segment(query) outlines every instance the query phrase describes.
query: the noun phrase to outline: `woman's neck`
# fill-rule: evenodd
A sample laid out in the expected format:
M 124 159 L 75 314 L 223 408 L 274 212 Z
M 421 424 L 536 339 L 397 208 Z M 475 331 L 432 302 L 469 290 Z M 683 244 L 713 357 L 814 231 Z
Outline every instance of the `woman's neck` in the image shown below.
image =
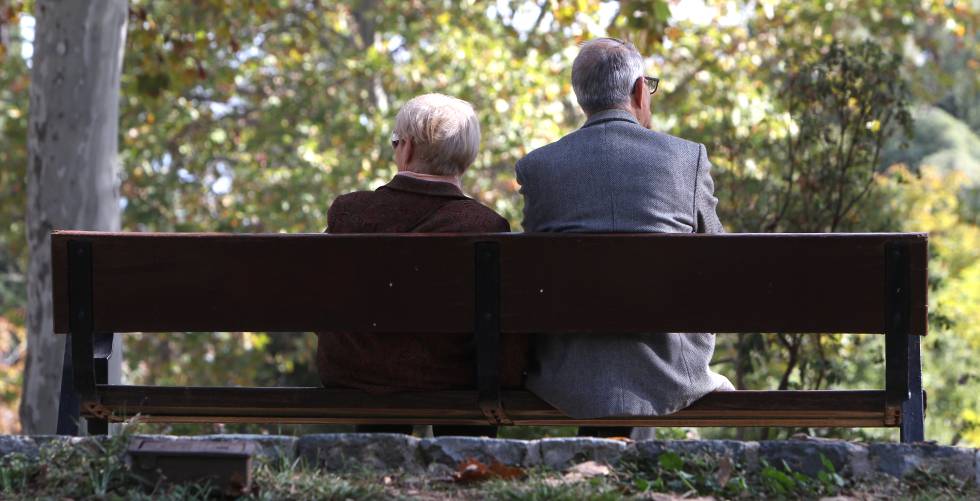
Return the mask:
M 397 173 L 397 175 L 402 175 L 420 180 L 438 182 L 444 182 L 452 184 L 461 189 L 461 183 L 459 175 L 450 175 L 446 176 L 440 175 L 414 172 L 406 170 L 402 170 Z

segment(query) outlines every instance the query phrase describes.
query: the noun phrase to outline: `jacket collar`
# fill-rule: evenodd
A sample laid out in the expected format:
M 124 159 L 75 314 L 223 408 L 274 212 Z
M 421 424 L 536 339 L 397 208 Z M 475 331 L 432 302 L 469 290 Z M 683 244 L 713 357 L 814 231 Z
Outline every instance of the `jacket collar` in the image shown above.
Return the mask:
M 584 128 L 601 123 L 612 121 L 627 121 L 639 125 L 639 123 L 635 117 L 630 112 L 620 109 L 608 109 L 596 113 L 589 117 L 588 119 L 582 127 Z
M 401 175 L 395 175 L 392 180 L 388 183 L 378 188 L 378 190 L 387 189 L 424 195 L 460 199 L 469 199 L 461 190 L 451 183 L 435 181 L 427 181 Z

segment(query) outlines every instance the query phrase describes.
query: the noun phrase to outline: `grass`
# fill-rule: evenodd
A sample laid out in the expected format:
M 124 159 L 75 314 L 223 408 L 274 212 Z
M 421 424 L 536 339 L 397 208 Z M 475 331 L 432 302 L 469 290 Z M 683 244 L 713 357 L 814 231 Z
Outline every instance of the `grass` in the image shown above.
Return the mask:
M 526 478 L 519 480 L 490 480 L 474 484 L 458 484 L 445 474 L 419 475 L 389 474 L 367 471 L 341 474 L 321 471 L 300 461 L 259 461 L 253 472 L 253 488 L 243 499 L 264 500 L 429 499 L 550 500 L 590 500 L 649 499 L 657 492 L 681 497 L 708 496 L 723 499 L 763 498 L 772 499 L 816 499 L 841 495 L 867 499 L 908 499 L 930 501 L 980 498 L 980 490 L 973 484 L 929 471 L 916 471 L 900 481 L 887 476 L 860 482 L 846 480 L 837 473 L 829 461 L 823 460 L 823 470 L 813 477 L 792 470 L 785 465 L 764 465 L 753 472 L 729 459 L 705 456 L 681 456 L 668 451 L 653 460 L 623 461 L 607 475 L 573 481 L 563 476 L 562 472 L 544 469 L 529 469 Z M 55 441 L 43 446 L 38 457 L 11 454 L 0 459 L 0 499 L 96 499 L 100 500 L 159 499 L 199 500 L 213 499 L 220 494 L 206 484 L 186 485 L 152 484 L 133 474 L 123 458 L 132 432 L 105 439 L 74 442 Z
M 386 499 L 383 480 L 366 472 L 362 473 L 341 475 L 323 472 L 309 467 L 302 462 L 296 461 L 290 464 L 262 464 L 253 473 L 253 489 L 248 498 L 262 500 L 305 499 L 339 500 L 356 499 L 361 500 Z
M 460 494 L 470 494 L 474 498 L 505 501 L 515 500 L 540 501 L 576 501 L 580 500 L 597 501 L 609 501 L 623 499 L 628 495 L 618 482 L 605 478 L 595 478 L 573 483 L 563 483 L 555 477 L 546 475 L 534 475 L 522 481 L 492 481 Z
M 19 454 L 11 454 L 0 459 L 0 499 L 97 499 L 101 500 L 160 499 L 199 500 L 211 499 L 220 494 L 208 484 L 187 484 L 183 485 L 151 484 L 131 471 L 125 461 L 125 455 L 132 433 L 126 432 L 115 437 L 77 442 L 52 442 L 41 447 L 39 456 L 34 458 Z M 313 469 L 300 462 L 285 464 L 280 461 L 259 464 L 253 471 L 253 489 L 245 498 L 260 500 L 305 499 L 339 500 L 354 499 L 385 499 L 384 486 L 372 475 L 365 474 L 340 476 Z

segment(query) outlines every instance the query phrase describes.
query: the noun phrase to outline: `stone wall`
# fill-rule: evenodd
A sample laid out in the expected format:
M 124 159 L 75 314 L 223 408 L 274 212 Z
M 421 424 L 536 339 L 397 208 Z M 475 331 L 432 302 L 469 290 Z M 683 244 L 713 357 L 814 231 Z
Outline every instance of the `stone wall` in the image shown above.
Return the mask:
M 723 440 L 662 441 L 654 440 L 633 442 L 591 438 L 554 438 L 526 441 L 522 440 L 463 437 L 420 438 L 394 434 L 324 434 L 303 436 L 237 435 L 230 434 L 188 437 L 139 435 L 140 438 L 189 441 L 202 440 L 242 440 L 257 443 L 259 454 L 267 458 L 294 461 L 298 456 L 311 464 L 330 471 L 369 470 L 443 474 L 455 468 L 461 461 L 472 458 L 488 464 L 493 462 L 522 467 L 543 467 L 558 470 L 587 461 L 595 461 L 612 465 L 629 460 L 655 460 L 668 450 L 682 456 L 727 457 L 750 472 L 759 470 L 765 464 L 780 466 L 784 463 L 792 469 L 813 476 L 825 469 L 822 458 L 829 460 L 838 474 L 855 479 L 881 475 L 900 478 L 917 470 L 951 476 L 980 485 L 980 450 L 929 444 L 862 443 L 810 438 L 781 441 L 746 442 Z M 40 447 L 53 441 L 83 442 L 94 438 L 0 436 L 0 456 L 16 452 L 36 457 Z

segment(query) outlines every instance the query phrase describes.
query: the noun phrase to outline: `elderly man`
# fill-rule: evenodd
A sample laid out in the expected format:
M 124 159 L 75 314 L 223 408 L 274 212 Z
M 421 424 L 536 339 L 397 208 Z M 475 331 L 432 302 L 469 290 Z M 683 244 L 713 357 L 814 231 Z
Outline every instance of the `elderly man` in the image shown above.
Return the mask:
M 572 82 L 576 97 L 588 119 L 582 127 L 553 143 L 533 151 L 517 163 L 516 173 L 525 201 L 523 227 L 527 232 L 627 232 L 712 233 L 724 231 L 715 211 L 716 204 L 706 151 L 701 144 L 649 130 L 651 97 L 657 89 L 658 79 L 644 76 L 644 60 L 632 44 L 604 37 L 584 43 L 572 66 Z M 612 336 L 570 335 L 538 335 L 533 344 L 537 364 L 528 371 L 527 387 L 555 407 L 574 418 L 671 414 L 714 390 L 733 389 L 728 379 L 708 369 L 714 348 L 714 334 L 651 333 Z M 628 433 L 628 429 L 594 430 L 590 432 L 606 436 Z

